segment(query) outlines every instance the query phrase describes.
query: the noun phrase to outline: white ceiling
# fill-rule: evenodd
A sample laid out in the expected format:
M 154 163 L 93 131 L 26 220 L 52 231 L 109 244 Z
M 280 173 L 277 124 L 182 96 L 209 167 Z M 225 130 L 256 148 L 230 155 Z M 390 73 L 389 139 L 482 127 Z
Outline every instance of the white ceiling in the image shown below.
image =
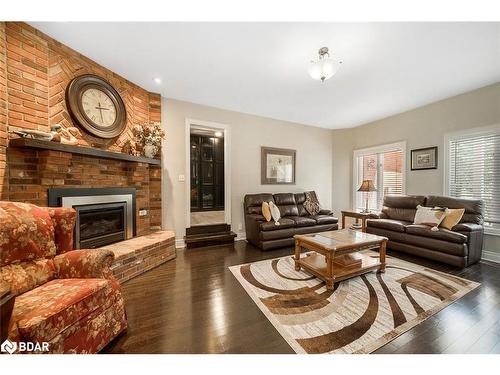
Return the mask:
M 166 97 L 279 119 L 328 128 L 353 127 L 500 81 L 500 23 L 129 23 L 49 23 L 31 22 L 33 26 L 150 91 L 159 92 Z M 338 73 L 323 84 L 310 78 L 307 72 L 308 63 L 322 46 L 327 46 L 343 63 Z M 153 77 L 161 77 L 162 85 L 153 82 Z

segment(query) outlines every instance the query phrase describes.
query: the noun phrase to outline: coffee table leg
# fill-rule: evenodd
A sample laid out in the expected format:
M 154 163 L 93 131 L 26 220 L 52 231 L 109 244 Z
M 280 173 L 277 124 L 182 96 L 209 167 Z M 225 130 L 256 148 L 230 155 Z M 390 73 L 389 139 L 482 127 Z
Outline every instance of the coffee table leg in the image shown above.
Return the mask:
M 301 267 L 299 263 L 301 251 L 301 247 L 298 240 L 296 240 L 295 243 L 295 269 L 296 271 L 300 271 Z
M 386 248 L 387 242 L 385 239 L 381 244 L 379 250 L 379 256 L 381 264 L 379 268 L 380 272 L 385 272 L 386 262 Z
M 332 290 L 334 288 L 333 273 L 333 265 L 332 258 L 331 254 L 327 254 L 329 255 L 326 255 L 327 268 L 326 287 L 328 290 Z

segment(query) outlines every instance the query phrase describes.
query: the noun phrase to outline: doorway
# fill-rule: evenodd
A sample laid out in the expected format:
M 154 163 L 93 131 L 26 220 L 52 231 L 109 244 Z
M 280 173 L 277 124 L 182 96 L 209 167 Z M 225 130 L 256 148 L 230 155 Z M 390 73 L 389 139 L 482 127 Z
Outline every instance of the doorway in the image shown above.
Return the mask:
M 187 228 L 202 226 L 214 226 L 220 224 L 230 224 L 230 194 L 229 161 L 227 157 L 229 146 L 229 130 L 226 125 L 195 120 L 186 120 L 187 154 L 187 167 L 186 186 L 188 194 L 187 199 L 188 209 Z

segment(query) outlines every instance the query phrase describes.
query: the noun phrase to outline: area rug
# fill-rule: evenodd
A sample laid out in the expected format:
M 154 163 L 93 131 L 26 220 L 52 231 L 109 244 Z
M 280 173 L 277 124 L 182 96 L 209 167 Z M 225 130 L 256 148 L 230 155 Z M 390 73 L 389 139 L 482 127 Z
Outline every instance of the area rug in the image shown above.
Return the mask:
M 346 280 L 336 284 L 334 290 L 328 291 L 322 281 L 303 271 L 295 271 L 292 256 L 267 260 L 230 267 L 229 269 L 265 315 L 294 350 L 299 353 L 370 353 L 389 342 L 479 286 L 477 283 L 392 257 L 387 257 L 386 273 L 373 272 Z M 378 257 L 377 252 L 365 251 L 369 256 Z

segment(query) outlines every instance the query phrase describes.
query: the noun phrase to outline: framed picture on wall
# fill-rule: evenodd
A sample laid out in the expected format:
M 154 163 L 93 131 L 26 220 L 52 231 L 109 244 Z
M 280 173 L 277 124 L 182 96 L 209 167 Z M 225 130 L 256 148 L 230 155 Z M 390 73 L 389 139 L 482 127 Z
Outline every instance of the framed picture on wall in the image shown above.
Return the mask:
M 435 147 L 430 147 L 418 149 L 411 150 L 411 170 L 418 170 L 437 169 L 437 156 L 438 146 L 433 146 Z
M 261 149 L 261 184 L 295 184 L 295 174 L 296 154 L 296 150 L 266 147 L 262 146 Z

